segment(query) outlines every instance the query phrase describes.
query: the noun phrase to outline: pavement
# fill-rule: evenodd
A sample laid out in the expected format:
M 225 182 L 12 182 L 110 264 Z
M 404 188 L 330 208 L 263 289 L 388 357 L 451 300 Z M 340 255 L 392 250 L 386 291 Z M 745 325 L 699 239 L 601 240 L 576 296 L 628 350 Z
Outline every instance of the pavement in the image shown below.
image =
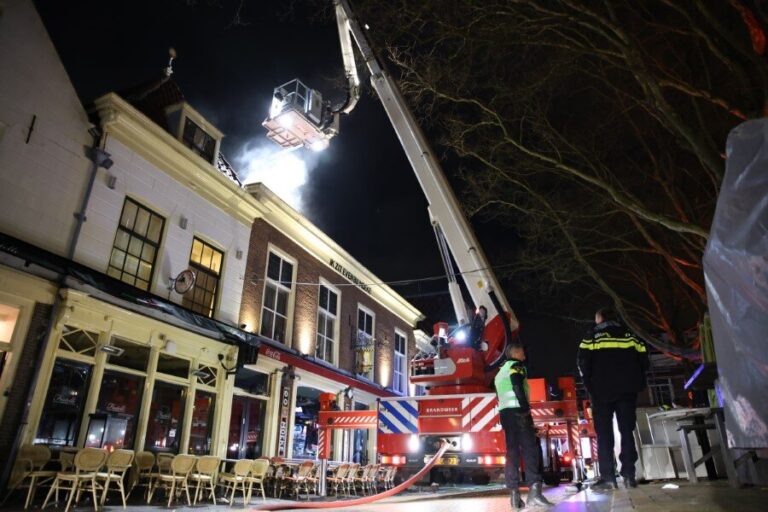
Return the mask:
M 564 485 L 552 488 L 545 488 L 545 496 L 556 505 L 550 508 L 528 507 L 525 511 L 576 512 L 717 512 L 723 511 L 768 512 L 768 487 L 733 489 L 728 486 L 726 481 L 702 482 L 696 485 L 679 480 L 672 483 L 678 488 L 662 488 L 667 482 L 642 484 L 636 489 L 621 489 L 600 493 L 587 490 L 575 493 L 569 492 Z M 467 486 L 443 487 L 435 492 L 429 489 L 411 489 L 394 497 L 363 506 L 327 508 L 323 510 L 339 512 L 505 512 L 511 511 L 508 493 L 500 485 L 486 486 Z M 126 512 L 161 512 L 171 510 L 183 512 L 198 512 L 202 509 L 218 511 L 243 510 L 242 500 L 238 500 L 231 506 L 220 502 L 215 507 L 210 503 L 199 503 L 196 507 L 180 506 L 169 509 L 159 504 L 147 505 L 132 497 Z M 254 498 L 249 510 L 255 510 L 268 505 L 282 505 L 288 511 L 292 501 L 269 499 L 265 501 Z M 0 507 L 0 511 L 19 512 L 23 510 L 23 500 L 14 499 Z M 102 512 L 122 512 L 118 497 L 110 500 Z M 74 512 L 89 512 L 93 509 L 84 501 Z M 37 500 L 35 509 L 39 510 L 41 497 Z M 45 510 L 58 510 L 50 506 Z

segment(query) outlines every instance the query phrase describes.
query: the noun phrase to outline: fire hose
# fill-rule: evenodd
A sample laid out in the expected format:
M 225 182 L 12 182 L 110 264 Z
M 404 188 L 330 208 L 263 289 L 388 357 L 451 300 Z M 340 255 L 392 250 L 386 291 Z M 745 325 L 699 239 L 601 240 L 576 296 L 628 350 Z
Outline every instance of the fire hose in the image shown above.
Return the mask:
M 448 443 L 443 442 L 436 454 L 430 460 L 421 470 L 400 484 L 390 489 L 380 493 L 369 496 L 348 500 L 325 502 L 289 503 L 280 504 L 261 507 L 254 509 L 267 511 L 297 509 L 319 509 L 349 507 L 367 504 L 392 496 L 410 487 L 419 480 L 433 467 L 448 448 Z

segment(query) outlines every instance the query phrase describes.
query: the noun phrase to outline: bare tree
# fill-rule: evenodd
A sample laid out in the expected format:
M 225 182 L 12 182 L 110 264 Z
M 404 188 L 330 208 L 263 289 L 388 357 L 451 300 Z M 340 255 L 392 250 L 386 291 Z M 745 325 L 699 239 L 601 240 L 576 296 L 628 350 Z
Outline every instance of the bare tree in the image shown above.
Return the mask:
M 701 260 L 724 167 L 723 152 L 726 133 L 741 120 L 763 115 L 768 104 L 768 83 L 762 13 L 737 0 L 678 2 L 674 0 L 635 2 L 628 0 L 450 0 L 437 3 L 402 0 L 395 2 L 360 1 L 361 17 L 370 22 L 375 45 L 387 55 L 402 89 L 442 147 L 458 162 L 451 176 L 459 184 L 468 214 L 497 227 L 506 238 L 521 241 L 495 258 L 508 282 L 544 311 L 586 311 L 599 301 L 610 299 L 630 325 L 663 350 L 689 354 L 697 342 L 694 329 L 706 310 Z

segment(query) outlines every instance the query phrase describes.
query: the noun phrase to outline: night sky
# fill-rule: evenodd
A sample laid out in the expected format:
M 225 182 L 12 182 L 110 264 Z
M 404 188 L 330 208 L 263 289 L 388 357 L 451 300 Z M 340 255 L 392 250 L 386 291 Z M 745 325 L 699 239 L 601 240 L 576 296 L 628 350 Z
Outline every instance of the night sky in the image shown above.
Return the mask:
M 189 103 L 226 134 L 221 150 L 237 168 L 236 158 L 246 144 L 267 146 L 268 142 L 261 124 L 267 113 L 273 88 L 296 77 L 333 100 L 343 99 L 343 70 L 335 21 L 311 11 L 306 2 L 246 1 L 240 17 L 246 25 L 232 25 L 238 1 L 176 0 L 122 2 L 39 0 L 35 4 L 83 103 L 87 106 L 102 93 L 122 90 L 159 78 L 168 60 L 168 48 L 173 46 L 178 53 L 173 76 Z M 342 117 L 341 134 L 332 140 L 330 148 L 318 155 L 302 193 L 305 216 L 383 280 L 398 280 L 440 275 L 444 273 L 426 210 L 427 203 L 380 102 L 366 93 L 351 116 Z M 430 316 L 453 312 L 442 281 L 397 289 Z M 546 365 L 551 373 L 573 371 L 570 349 L 557 366 Z M 482 243 L 488 248 L 488 230 L 477 229 Z M 532 328 L 531 337 L 545 336 L 546 331 Z M 553 331 L 552 321 L 540 322 L 546 330 Z M 550 349 L 544 344 L 538 343 L 534 353 Z M 558 338 L 565 334 L 552 331 L 545 337 Z

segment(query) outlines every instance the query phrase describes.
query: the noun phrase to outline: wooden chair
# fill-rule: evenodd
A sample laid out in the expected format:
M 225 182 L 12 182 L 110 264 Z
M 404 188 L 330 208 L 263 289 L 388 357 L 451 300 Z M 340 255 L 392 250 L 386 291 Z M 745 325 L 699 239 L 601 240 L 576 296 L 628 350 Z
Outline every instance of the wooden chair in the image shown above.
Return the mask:
M 384 485 L 384 489 L 386 490 L 390 489 L 394 487 L 394 481 L 397 471 L 397 466 L 389 466 L 385 474 Z
M 134 465 L 136 470 L 133 482 L 126 498 L 127 499 L 136 487 L 144 487 L 146 488 L 144 499 L 146 499 L 152 486 L 153 476 L 153 471 L 155 464 L 155 456 L 152 452 L 146 451 L 142 451 L 135 454 Z
M 357 476 L 360 469 L 360 463 L 352 463 L 349 468 L 344 482 L 347 493 L 348 496 L 350 492 L 356 496 L 356 492 L 354 484 L 354 480 Z
M 65 511 L 69 510 L 74 500 L 76 505 L 82 490 L 90 490 L 92 495 L 94 510 L 98 507 L 97 491 L 98 485 L 96 479 L 97 472 L 104 466 L 108 456 L 108 452 L 102 449 L 92 448 L 85 448 L 78 451 L 74 458 L 74 472 L 58 472 L 42 506 L 44 509 L 54 492 L 58 493 L 59 490 L 66 490 L 69 494 Z M 65 483 L 69 483 L 69 487 L 64 487 Z
M 131 467 L 134 457 L 134 450 L 119 449 L 112 452 L 108 457 L 106 463 L 106 472 L 97 472 L 96 477 L 97 481 L 103 481 L 103 489 L 101 499 L 101 505 L 104 505 L 111 483 L 114 482 L 120 492 L 124 509 L 126 508 L 125 479 L 125 475 Z
M 309 486 L 310 482 L 309 478 L 315 462 L 309 461 L 305 461 L 300 464 L 295 475 L 287 475 L 283 477 L 280 487 L 279 496 L 282 496 L 282 491 L 288 489 L 292 491 L 298 500 L 302 486 L 304 488 L 309 501 Z
M 8 487 L 9 491 L 5 499 L 15 490 L 26 487 L 28 490 L 24 507 L 25 511 L 33 501 L 38 487 L 52 482 L 57 474 L 57 470 L 44 470 L 45 467 L 51 459 L 51 451 L 47 446 L 41 445 L 23 445 L 20 449 L 12 471 L 10 481 Z
M 155 477 L 146 502 L 149 504 L 155 491 L 160 484 L 167 488 L 170 484 L 170 489 L 168 495 L 168 502 L 167 506 L 170 507 L 175 496 L 183 490 L 186 495 L 188 506 L 192 505 L 189 492 L 188 482 L 189 476 L 196 463 L 196 457 L 191 455 L 180 454 L 173 457 L 170 466 L 170 473 L 158 473 Z
M 328 485 L 333 486 L 334 493 L 338 496 L 340 486 L 347 496 L 345 482 L 346 476 L 350 468 L 350 464 L 346 463 L 341 464 L 334 469 L 331 475 L 326 480 Z
M 224 493 L 226 497 L 231 487 L 231 494 L 229 498 L 229 506 L 232 506 L 239 485 L 244 501 L 244 507 L 247 503 L 247 498 L 248 494 L 246 488 L 247 479 L 250 473 L 253 461 L 248 459 L 241 459 L 236 462 L 231 473 L 224 473 L 219 477 L 219 482 L 225 486 Z
M 368 464 L 358 471 L 356 475 L 352 479 L 352 483 L 353 487 L 356 491 L 358 487 L 363 495 L 367 494 L 366 493 L 367 487 L 367 483 L 372 464 Z
M 269 460 L 261 458 L 253 461 L 250 472 L 247 478 L 248 486 L 248 496 L 247 503 L 250 503 L 253 487 L 258 486 L 261 491 L 263 500 L 266 500 L 266 495 L 264 485 L 270 466 Z
M 196 504 L 201 495 L 205 493 L 207 486 L 210 492 L 209 497 L 213 500 L 213 504 L 216 505 L 215 489 L 219 466 L 220 462 L 220 458 L 215 456 L 202 456 L 197 460 L 196 471 L 190 475 L 190 479 L 194 482 L 196 482 L 195 495 L 193 503 Z

